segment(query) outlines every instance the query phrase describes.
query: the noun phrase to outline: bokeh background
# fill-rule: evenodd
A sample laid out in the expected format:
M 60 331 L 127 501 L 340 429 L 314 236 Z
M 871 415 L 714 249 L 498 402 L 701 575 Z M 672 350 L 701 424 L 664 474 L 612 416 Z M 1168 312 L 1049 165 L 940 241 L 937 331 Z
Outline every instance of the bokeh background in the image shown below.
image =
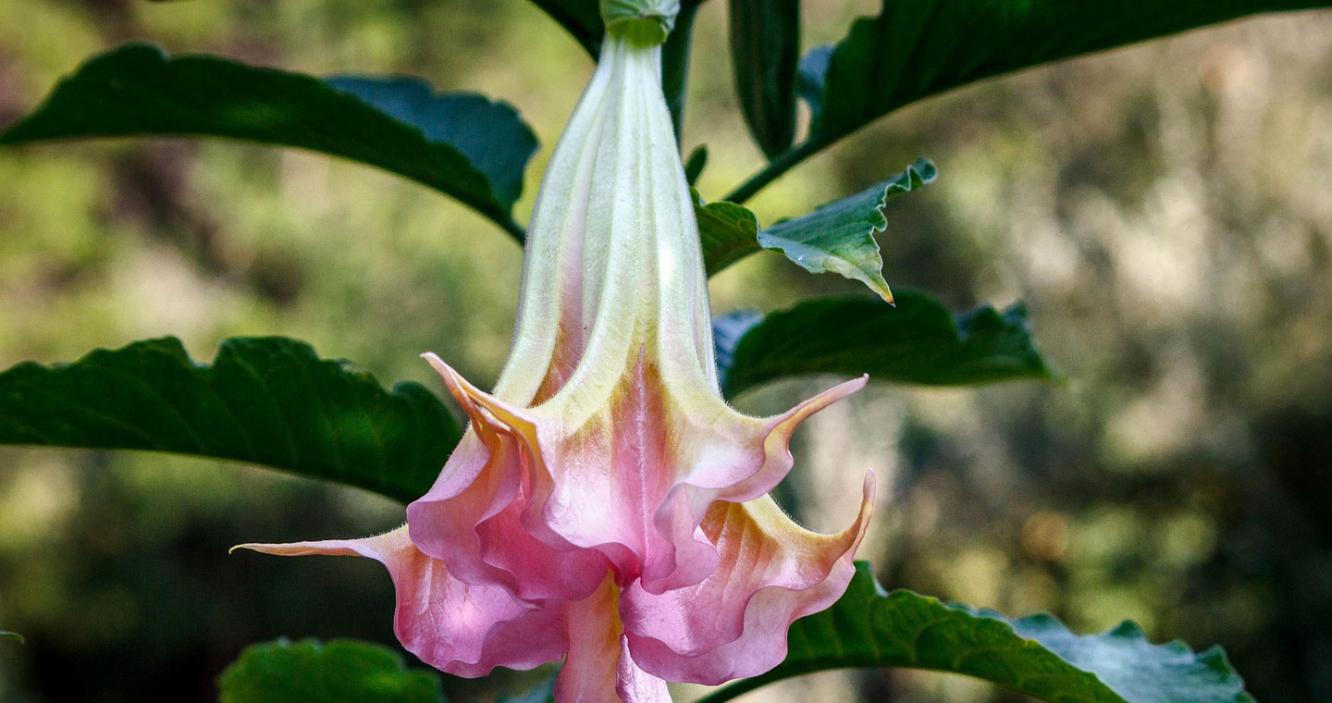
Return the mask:
M 778 182 L 753 203 L 768 222 L 875 183 L 922 154 L 936 160 L 943 176 L 928 190 L 894 202 L 882 243 L 891 284 L 929 289 L 958 309 L 1026 300 L 1042 347 L 1068 380 L 949 391 L 879 386 L 820 416 L 801 434 L 791 488 L 803 521 L 831 529 L 854 503 L 864 468 L 875 466 L 886 486 L 868 556 L 884 583 L 1018 614 L 1049 610 L 1085 632 L 1134 618 L 1155 638 L 1224 645 L 1260 701 L 1332 701 L 1332 12 L 1251 20 L 1023 73 L 936 98 L 882 120 Z M 416 354 L 435 349 L 475 380 L 494 379 L 508 349 L 522 252 L 477 215 L 426 189 L 367 168 L 312 155 L 230 143 L 174 140 L 45 146 L 0 152 L 0 368 L 31 358 L 51 363 L 147 337 L 178 334 L 197 359 L 209 360 L 224 336 L 278 334 L 310 340 L 323 356 L 351 358 L 385 380 L 431 380 Z M 28 703 L 214 700 L 216 676 L 245 644 L 279 636 L 360 637 L 390 643 L 391 586 L 377 565 L 350 560 L 280 560 L 225 553 L 232 543 L 359 535 L 396 526 L 401 508 L 369 495 L 245 467 L 158 455 L 3 449 L 0 453 L 0 625 L 27 634 L 27 645 L 0 641 L 0 700 Z M 0 0 L 0 126 L 20 117 L 85 56 L 136 37 L 178 52 L 205 51 L 318 74 L 402 72 L 424 75 L 443 90 L 475 90 L 514 103 L 543 138 L 520 210 L 528 212 L 543 163 L 592 66 L 586 54 L 525 0 L 241 0 L 152 3 L 133 0 Z M 760 164 L 733 100 L 723 0 L 712 0 L 699 17 L 685 146 L 708 144 L 712 157 L 700 190 L 715 199 Z M 978 703 L 1018 699 L 979 683 L 933 674 L 876 671 L 820 674 L 751 699 Z M 813 293 L 860 290 L 833 276 L 810 277 L 775 255 L 756 256 L 713 280 L 714 309 L 780 308 Z M 837 40 L 853 17 L 878 11 L 875 0 L 805 0 L 806 46 Z M 778 384 L 738 399 L 750 411 L 773 410 L 828 379 Z M 452 684 L 455 700 L 487 700 L 480 688 Z

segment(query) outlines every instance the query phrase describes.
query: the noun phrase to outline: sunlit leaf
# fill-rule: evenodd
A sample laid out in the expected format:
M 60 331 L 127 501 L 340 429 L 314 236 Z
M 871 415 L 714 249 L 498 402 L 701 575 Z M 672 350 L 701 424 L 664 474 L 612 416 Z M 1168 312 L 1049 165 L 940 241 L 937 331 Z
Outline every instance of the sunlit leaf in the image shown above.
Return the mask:
M 1218 647 L 1197 654 L 1180 642 L 1152 645 L 1138 626 L 1129 622 L 1099 635 L 1077 636 L 1048 614 L 1010 620 L 996 613 L 943 602 L 900 589 L 886 594 L 873 577 L 869 565 L 862 562 L 846 594 L 831 609 L 797 621 L 790 630 L 788 658 L 767 674 L 737 682 L 701 699 L 698 703 L 721 703 L 770 682 L 817 671 L 851 667 L 903 667 L 962 674 L 986 680 L 1041 700 L 1062 703 L 1253 703 L 1241 680 Z
M 338 640 L 325 644 L 312 640 L 293 642 L 281 640 L 248 647 L 238 660 L 225 670 L 218 680 L 221 703 L 444 703 L 440 676 L 432 670 L 407 668 L 399 654 L 383 646 L 358 641 Z
M 307 477 L 341 482 L 406 502 L 415 499 L 427 490 L 461 435 L 458 423 L 434 394 L 416 383 L 400 383 L 390 392 L 383 390 L 371 375 L 340 361 L 321 360 L 308 344 L 280 338 L 236 338 L 224 341 L 212 366 L 194 364 L 178 340 L 169 338 L 137 342 L 117 350 L 95 350 L 73 364 L 48 366 L 28 362 L 0 374 L 0 444 L 159 451 L 254 463 Z
M 868 373 L 873 380 L 936 386 L 967 385 L 1022 379 L 1049 379 L 1055 376 L 1034 345 L 1023 305 L 1017 304 L 1001 312 L 987 305 L 954 317 L 939 301 L 920 291 L 899 291 L 895 307 L 868 297 L 830 297 L 807 300 L 790 309 L 769 314 L 738 313 L 718 318 L 714 325 L 723 389 L 728 398 L 767 382 L 800 375 L 827 374 L 849 377 Z
M 800 0 L 729 0 L 731 56 L 742 113 L 753 136 L 765 154 L 772 156 L 789 147 L 795 135 L 796 115 L 796 77 L 800 46 Z
M 760 231 L 756 217 L 743 206 L 723 201 L 700 206 L 697 210 L 707 270 L 712 275 L 750 254 L 766 248 L 780 250 L 793 262 L 813 273 L 832 272 L 862 283 L 886 300 L 892 300 L 892 295 L 882 275 L 883 262 L 875 235 L 884 231 L 888 224 L 884 210 L 890 200 L 931 183 L 938 175 L 931 161 L 921 159 L 896 176 L 854 195 L 823 205 L 811 213 L 781 222 Z
M 520 237 L 522 231 L 512 220 L 510 209 L 521 194 L 524 168 L 537 146 L 536 138 L 512 107 L 472 94 L 436 94 L 426 82 L 410 78 L 341 77 L 327 80 L 274 69 L 254 67 L 219 57 L 197 55 L 170 57 L 154 46 L 132 43 L 93 58 L 60 82 L 34 113 L 0 133 L 0 144 L 12 145 L 55 140 L 139 136 L 193 136 L 230 138 L 313 150 L 369 164 L 406 177 L 453 196 Z

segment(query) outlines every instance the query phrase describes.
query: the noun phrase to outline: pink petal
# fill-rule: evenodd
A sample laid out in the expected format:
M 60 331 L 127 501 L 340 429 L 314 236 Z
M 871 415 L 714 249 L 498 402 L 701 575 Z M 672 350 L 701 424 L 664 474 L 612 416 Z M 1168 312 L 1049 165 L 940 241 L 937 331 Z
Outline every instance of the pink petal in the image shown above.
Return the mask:
M 639 577 L 647 590 L 657 593 L 698 583 L 712 573 L 718 562 L 716 550 L 697 529 L 709 505 L 719 500 L 742 502 L 764 494 L 785 476 L 793 462 L 788 446 L 791 435 L 803 419 L 864 386 L 866 378 L 850 380 L 814 397 L 781 416 L 765 419 L 748 418 L 720 402 L 688 403 L 712 414 L 687 415 L 653 365 L 640 358 L 614 392 L 609 408 L 569 434 L 560 435 L 557 418 L 542 419 L 542 407 L 530 411 L 537 419 L 541 465 L 548 471 L 549 480 L 534 479 L 535 488 L 525 525 L 547 543 L 558 539 L 603 553 L 615 566 L 622 585 Z M 541 507 L 537 520 L 532 520 L 532 510 Z
M 569 651 L 556 683 L 555 696 L 560 703 L 671 703 L 666 682 L 639 669 L 633 660 L 621 630 L 617 609 L 619 589 L 609 575 L 596 592 L 584 600 L 570 604 L 567 613 Z
M 425 357 L 443 379 L 447 388 L 472 420 L 469 431 L 446 464 L 438 480 L 426 495 L 409 505 L 407 512 L 412 539 L 422 551 L 447 563 L 457 578 L 469 583 L 503 585 L 522 599 L 581 599 L 594 590 L 607 570 L 607 563 L 600 555 L 557 542 L 553 545 L 537 538 L 521 523 L 532 493 L 533 458 L 538 455 L 535 425 L 524 410 L 513 407 L 475 388 L 435 355 L 428 353 Z
M 793 620 L 829 607 L 844 592 L 854 572 L 852 557 L 867 528 L 876 491 L 873 472 L 866 477 L 861 509 L 855 522 L 840 534 L 822 535 L 804 530 L 786 517 L 769 497 L 743 504 L 718 503 L 709 511 L 702 527 L 722 555 L 717 571 L 696 586 L 655 594 L 636 584 L 626 590 L 621 605 L 625 629 L 634 658 L 646 671 L 668 680 L 714 684 L 767 671 L 786 658 L 786 634 Z
M 697 454 L 687 474 L 678 480 L 661 500 L 653 515 L 653 522 L 659 534 L 668 538 L 674 550 L 658 550 L 657 558 L 645 565 L 641 585 L 650 592 L 659 593 L 695 584 L 713 572 L 720 557 L 705 539 L 701 540 L 697 529 L 709 508 L 717 501 L 745 502 L 766 494 L 782 480 L 794 465 L 789 445 L 793 433 L 804 420 L 835 402 L 862 389 L 867 382 L 867 375 L 839 384 L 803 402 L 784 414 L 762 421 L 762 427 L 747 437 L 732 439 L 732 446 L 752 447 L 748 457 L 738 460 L 721 460 L 722 452 L 714 448 L 708 448 Z
M 456 675 L 471 677 L 484 676 L 497 666 L 526 670 L 559 658 L 565 649 L 564 614 L 561 608 L 541 608 L 518 600 L 502 587 L 466 584 L 449 575 L 442 562 L 432 559 L 415 548 L 405 526 L 383 535 L 355 540 L 336 540 L 279 544 L 247 544 L 236 547 L 281 556 L 327 555 L 334 556 L 360 556 L 378 560 L 388 568 L 397 592 L 394 632 L 404 647 L 430 665 Z

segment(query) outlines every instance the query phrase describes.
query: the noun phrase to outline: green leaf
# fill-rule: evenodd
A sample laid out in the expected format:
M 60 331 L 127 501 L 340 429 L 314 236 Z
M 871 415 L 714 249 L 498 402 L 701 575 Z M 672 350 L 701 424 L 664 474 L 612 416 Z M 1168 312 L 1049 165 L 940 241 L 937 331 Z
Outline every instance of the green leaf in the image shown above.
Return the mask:
M 0 639 L 11 639 L 16 641 L 21 644 L 25 643 L 25 639 L 21 634 L 14 632 L 0 630 Z
M 854 376 L 867 373 L 875 380 L 934 386 L 967 385 L 1022 379 L 1050 379 L 1056 376 L 1035 348 L 1028 325 L 1025 307 L 1018 303 L 1001 312 L 987 305 L 956 316 L 928 294 L 910 290 L 899 292 L 895 308 L 873 298 L 827 297 L 808 300 L 788 310 L 764 315 L 748 312 L 719 317 L 713 325 L 724 394 L 731 398 L 750 388 L 786 377 L 811 374 Z
M 218 679 L 221 703 L 444 703 L 440 676 L 432 670 L 406 668 L 400 655 L 384 646 L 349 640 L 338 640 L 323 644 L 311 639 L 293 643 L 285 640 L 249 646 L 237 661 L 225 670 Z
M 730 46 L 737 90 L 743 115 L 752 134 L 764 153 L 770 157 L 789 147 L 794 139 L 796 120 L 796 77 L 800 46 L 800 0 L 730 0 Z
M 138 342 L 117 350 L 95 350 L 71 365 L 42 366 L 28 361 L 0 374 L 0 444 L 158 451 L 218 458 L 262 465 L 313 478 L 337 481 L 407 502 L 426 492 L 462 434 L 457 422 L 436 396 L 417 383 L 400 383 L 387 393 L 369 374 L 340 361 L 321 360 L 308 344 L 280 338 L 236 338 L 224 341 L 212 367 L 192 363 L 178 339 L 168 338 Z
M 707 275 L 711 276 L 753 253 L 763 250 L 758 241 L 759 224 L 753 212 L 741 205 L 724 201 L 705 204 L 694 189 L 695 211 L 698 222 L 700 238 Z
M 1255 14 L 1332 6 L 1332 0 L 1160 0 L 1152 3 L 1114 0 L 883 0 L 881 15 L 855 20 L 847 36 L 833 48 L 816 48 L 801 63 L 798 91 L 811 105 L 813 118 L 808 139 L 774 157 L 770 163 L 723 198 L 741 204 L 782 174 L 843 137 L 897 108 L 972 82 L 1042 64 Z
M 847 592 L 831 609 L 795 622 L 789 633 L 790 654 L 779 667 L 763 675 L 738 682 L 700 699 L 699 703 L 721 703 L 772 681 L 823 670 L 848 667 L 906 667 L 962 674 L 986 680 L 1045 701 L 1064 703 L 1253 703 L 1241 680 L 1218 647 L 1196 654 L 1181 642 L 1153 646 L 1131 621 L 1100 635 L 1077 636 L 1052 616 L 1040 615 L 1011 621 L 996 613 L 951 604 L 903 590 L 885 593 L 862 561 Z
M 436 95 L 427 83 L 416 79 L 339 77 L 326 81 L 300 74 L 249 66 L 222 58 L 199 55 L 170 58 L 154 45 L 130 44 L 93 58 L 63 80 L 35 112 L 0 134 L 0 144 L 20 144 L 62 139 L 136 136 L 202 136 L 221 137 L 309 149 L 369 164 L 417 181 L 460 200 L 521 239 L 521 230 L 509 214 L 522 189 L 523 171 L 538 142 L 512 107 L 471 94 Z
M 586 51 L 595 59 L 598 54 L 605 30 L 600 11 L 600 0 L 531 0 L 539 7 L 565 28 Z
M 710 275 L 763 248 L 780 250 L 795 263 L 813 273 L 832 272 L 863 283 L 887 301 L 892 301 L 892 294 L 882 275 L 883 263 L 875 235 L 888 227 L 884 209 L 890 200 L 932 183 L 938 172 L 930 161 L 922 158 L 896 176 L 856 194 L 825 205 L 806 215 L 781 222 L 760 232 L 755 216 L 742 206 L 725 201 L 697 207 L 706 267 Z
M 1057 60 L 1144 40 L 1261 12 L 1330 6 L 1329 0 L 1165 0 L 1154 2 L 1039 0 L 915 0 L 908 2 L 885 0 L 879 17 L 858 19 L 831 56 L 825 80 L 822 112 L 811 132 L 820 141 L 841 136 L 903 105 L 982 79 Z

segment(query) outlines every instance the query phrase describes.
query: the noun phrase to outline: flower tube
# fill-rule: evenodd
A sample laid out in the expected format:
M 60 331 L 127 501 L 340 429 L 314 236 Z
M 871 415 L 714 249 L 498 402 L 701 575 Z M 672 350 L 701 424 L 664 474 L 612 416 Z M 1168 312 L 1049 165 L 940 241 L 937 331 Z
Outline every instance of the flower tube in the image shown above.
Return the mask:
M 678 3 L 667 0 L 608 0 L 607 5 L 643 4 L 647 11 L 612 16 L 598 67 L 549 163 L 532 217 L 512 353 L 493 392 L 480 391 L 433 354 L 424 355 L 470 420 L 469 429 L 431 489 L 407 508 L 407 525 L 377 538 L 242 547 L 279 555 L 331 554 L 365 556 L 386 564 L 398 592 L 394 631 L 405 648 L 436 668 L 462 676 L 483 676 L 496 666 L 524 669 L 564 659 L 555 692 L 560 703 L 669 702 L 666 680 L 714 684 L 767 671 L 785 659 L 787 629 L 795 619 L 831 606 L 850 582 L 853 553 L 866 531 L 874 496 L 873 473 L 866 476 L 862 505 L 851 526 L 832 536 L 809 532 L 788 519 L 767 494 L 793 466 L 788 441 L 803 419 L 865 385 L 865 377 L 842 383 L 776 417 L 751 418 L 728 406 L 719 391 L 704 270 L 693 206 L 661 87 L 660 48 Z

